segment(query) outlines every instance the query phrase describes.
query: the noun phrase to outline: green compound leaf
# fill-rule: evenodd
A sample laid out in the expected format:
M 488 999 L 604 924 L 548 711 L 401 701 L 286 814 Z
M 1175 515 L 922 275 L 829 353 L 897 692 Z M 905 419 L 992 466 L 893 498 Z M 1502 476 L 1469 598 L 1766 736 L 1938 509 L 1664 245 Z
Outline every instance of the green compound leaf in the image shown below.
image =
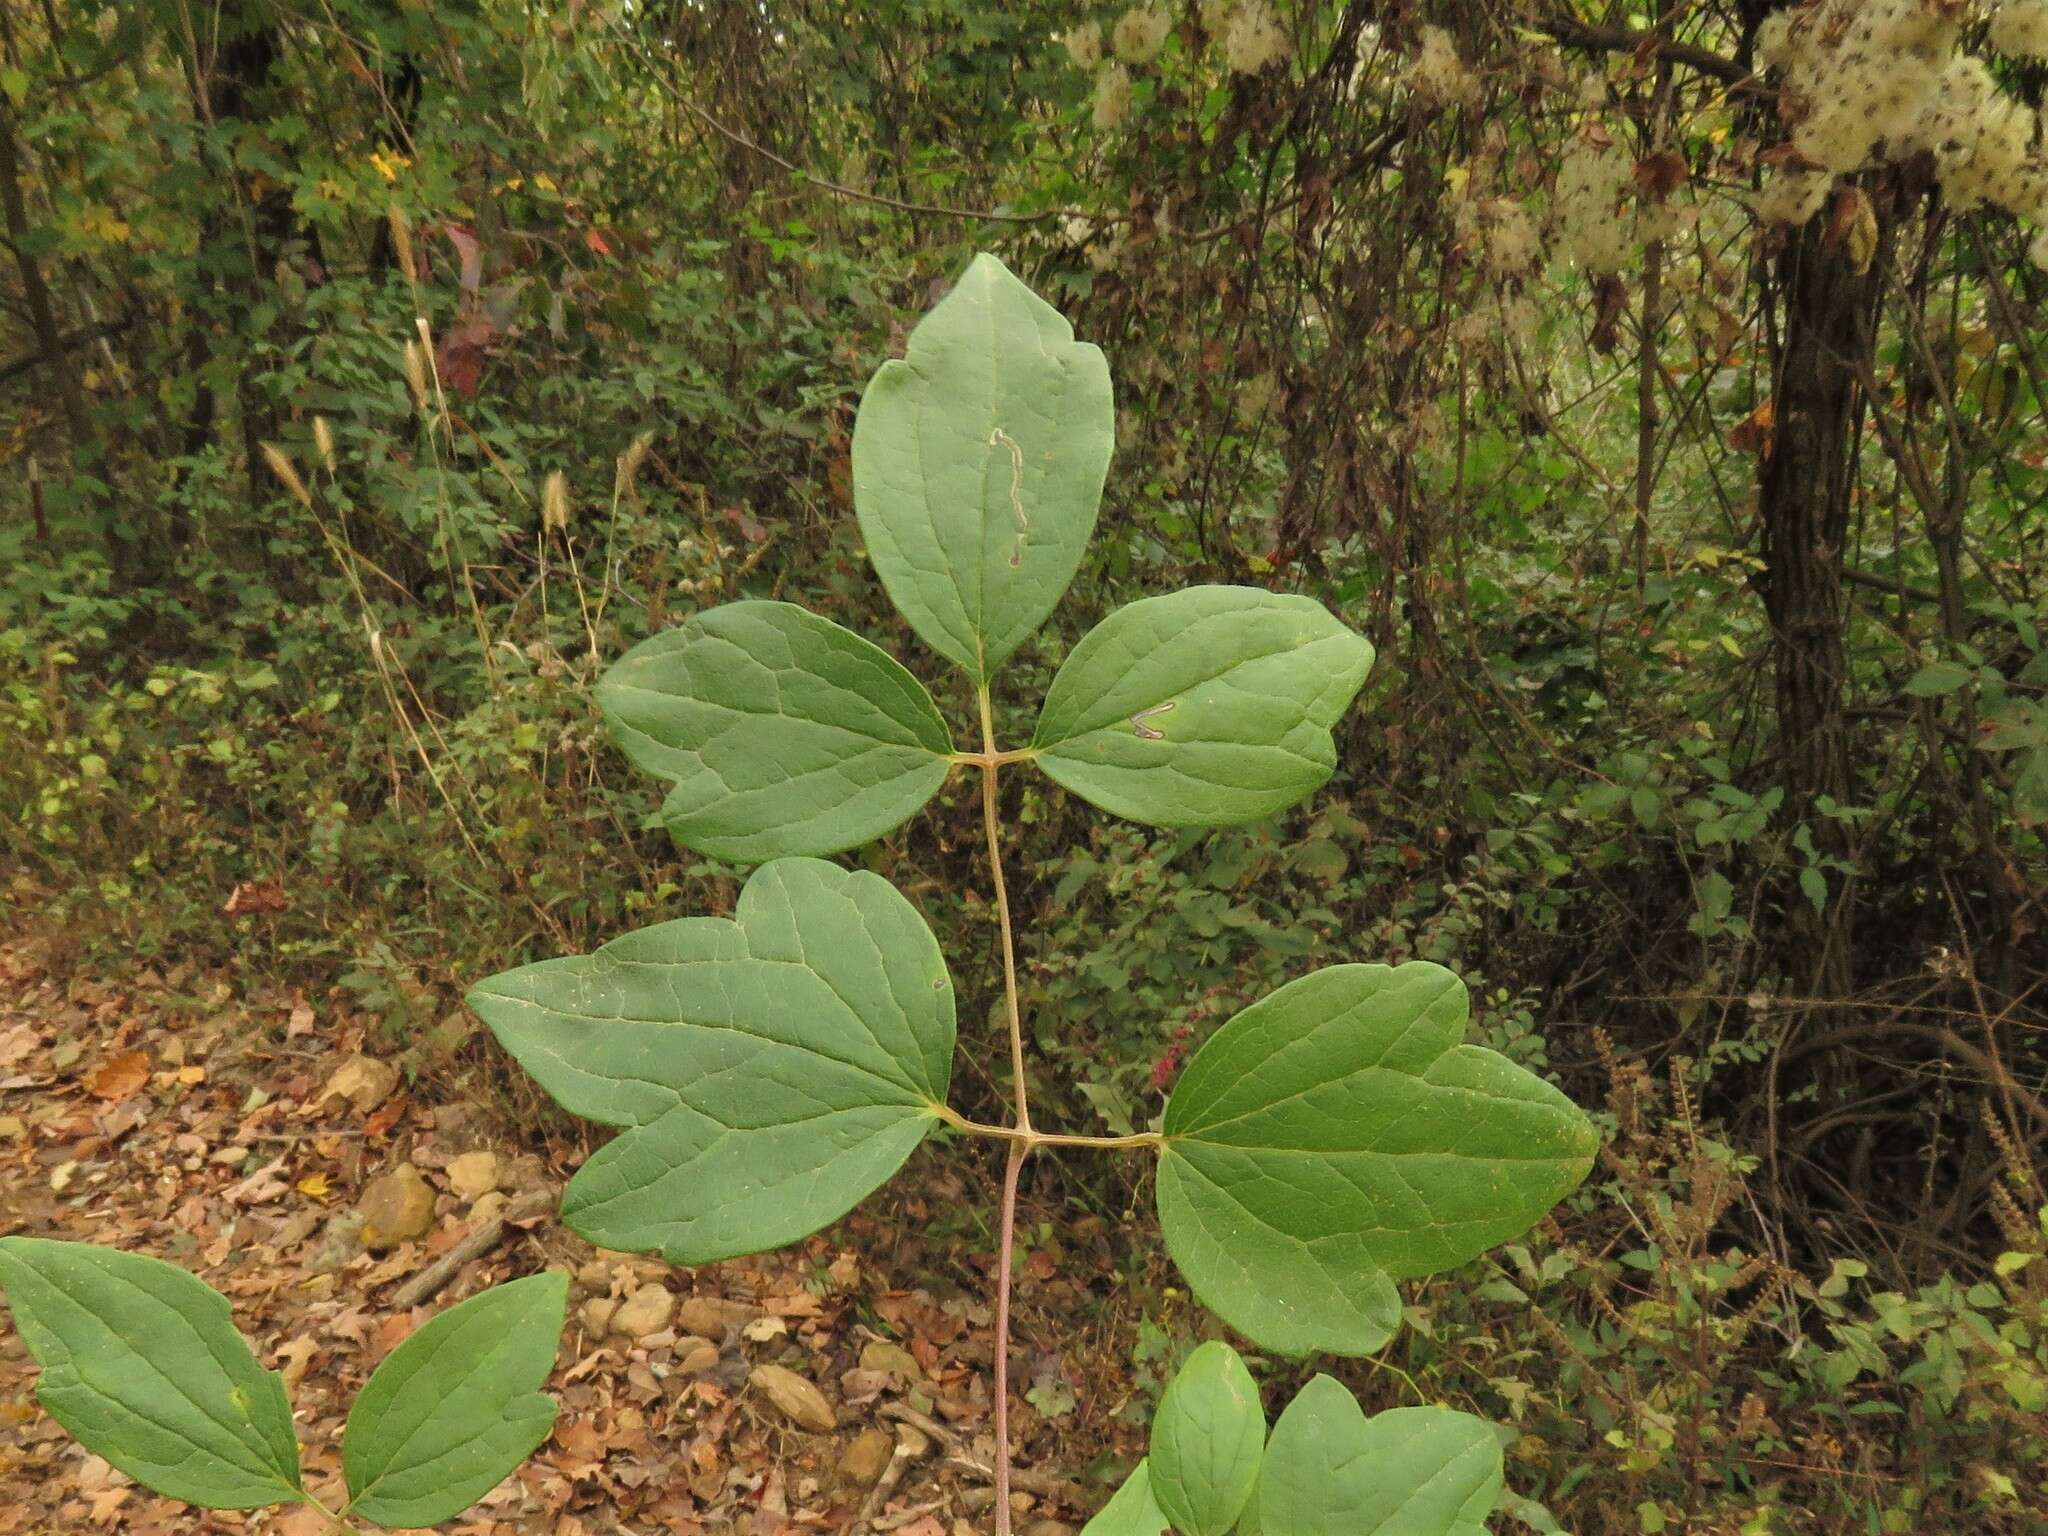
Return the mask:
M 380 1364 L 350 1410 L 343 1441 L 344 1471 L 351 1498 L 348 1512 L 390 1528 L 431 1526 L 459 1514 L 503 1480 L 549 1435 L 558 1405 L 541 1391 L 553 1367 L 566 1308 L 568 1275 L 550 1272 L 500 1285 L 436 1315 L 410 1335 Z
M 1336 762 L 1330 729 L 1354 697 L 1374 662 L 1373 648 L 1311 599 L 1243 587 L 1203 586 L 1136 602 L 1110 615 L 1078 644 L 1051 685 L 1034 737 L 1038 763 L 1056 782 L 1111 813 L 1156 826 L 1214 826 L 1254 821 L 1296 803 L 1330 778 Z
M 926 643 L 982 683 L 1048 616 L 1074 577 L 1096 519 L 1114 433 L 1108 365 L 1097 347 L 1075 342 L 1068 321 L 986 253 L 911 333 L 905 358 L 885 363 L 869 382 L 858 412 L 851 453 L 855 509 L 872 561 L 890 597 Z
M 1081 1536 L 1165 1536 L 1170 1522 L 1158 1505 L 1150 1484 L 1149 1459 L 1140 1462 L 1115 1495 L 1084 1527 Z
M 833 853 L 874 840 L 912 816 L 945 781 L 953 748 L 945 725 L 926 689 L 888 654 L 850 631 L 787 602 L 745 601 L 712 609 L 635 647 L 610 669 L 595 690 L 615 740 L 638 765 L 673 782 L 662 817 L 679 844 L 734 862 L 760 862 L 787 855 Z
M 734 920 L 687 917 L 622 936 L 590 955 L 542 962 L 479 983 L 467 999 L 507 1050 L 571 1113 L 628 1129 L 591 1158 L 566 1189 L 561 1212 L 570 1226 L 605 1248 L 661 1252 L 670 1263 L 695 1264 L 770 1249 L 806 1236 L 839 1217 L 893 1173 L 935 1123 L 947 1091 L 955 1033 L 954 992 L 936 941 L 916 910 L 883 878 L 810 859 L 788 859 L 756 870 L 742 892 Z
M 1485 1420 L 1443 1408 L 1404 1408 L 1367 1418 L 1349 1391 L 1327 1375 L 1317 1375 L 1281 1414 L 1268 1444 L 1257 1495 L 1259 1536 L 1485 1536 L 1485 1518 L 1494 1508 L 1504 1488 L 1500 1440 Z
M 1226 1536 L 1245 1508 L 1257 1483 L 1267 1427 L 1256 1383 L 1235 1349 L 1213 1340 L 1195 1349 L 1163 1394 L 1152 1428 L 1149 1460 L 1151 1494 L 1180 1536 Z
M 1585 1177 L 1597 1136 L 1586 1116 L 1556 1089 L 1493 1051 L 1461 1043 L 1468 1010 L 1464 983 L 1442 966 L 1413 961 L 1402 966 L 1346 965 L 1326 968 L 1281 988 L 1229 1020 L 1190 1060 L 1165 1110 L 1157 1199 L 1167 1247 L 1199 1297 L 1244 1336 L 1278 1353 L 1368 1354 L 1381 1347 L 1399 1322 L 1398 1278 L 1426 1275 L 1463 1263 L 1526 1229 Z
M 13 1237 L 0 1240 L 0 1279 L 20 1334 L 42 1371 L 36 1393 L 48 1412 L 85 1447 L 159 1494 L 208 1508 L 240 1510 L 301 1499 L 297 1445 L 282 1377 L 262 1369 L 233 1323 L 227 1299 L 187 1271 L 159 1260 L 89 1244 Z

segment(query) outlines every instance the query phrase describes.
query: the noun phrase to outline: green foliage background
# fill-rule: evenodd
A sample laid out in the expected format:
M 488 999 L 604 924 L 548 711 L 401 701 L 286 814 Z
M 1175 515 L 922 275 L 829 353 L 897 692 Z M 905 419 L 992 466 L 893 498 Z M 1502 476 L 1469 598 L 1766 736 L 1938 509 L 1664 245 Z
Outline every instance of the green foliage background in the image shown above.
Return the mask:
M 1363 704 L 1338 726 L 1336 779 L 1309 807 L 1245 831 L 1153 833 L 1093 816 L 1052 785 L 1013 775 L 1027 1014 L 1046 1073 L 1033 1094 L 1076 1129 L 1127 1133 L 1157 1115 L 1178 1065 L 1225 1017 L 1317 964 L 1437 960 L 1472 979 L 1472 1036 L 1609 1109 L 1610 1156 L 1574 1209 L 1483 1274 L 1418 1288 L 1392 1361 L 1431 1392 L 1522 1427 L 1509 1481 L 1588 1530 L 2027 1530 L 2044 1501 L 2043 1196 L 2030 1171 L 2048 1126 L 2048 713 L 2043 645 L 2042 278 L 2017 220 L 1950 207 L 1907 165 L 1846 179 L 1835 208 L 1791 235 L 1747 214 L 1784 133 L 1747 78 L 1762 2 L 1636 7 L 1451 0 L 1261 6 L 1279 41 L 1255 74 L 1230 42 L 1250 5 L 1168 5 L 1156 53 L 1116 62 L 1118 8 L 917 0 L 838 6 L 56 0 L 0 12 L 0 190 L 8 193 L 0 393 L 0 900 L 82 964 L 215 962 L 344 991 L 427 1070 L 488 1059 L 455 1003 L 458 981 L 737 900 L 737 870 L 675 852 L 647 783 L 606 745 L 590 686 L 628 648 L 722 601 L 796 600 L 948 678 L 875 587 L 852 511 L 850 433 L 861 385 L 977 249 L 994 249 L 1111 358 L 1118 439 L 1096 544 L 1045 634 L 1011 662 L 1015 701 L 1041 698 L 1073 642 L 1118 602 L 1203 581 L 1261 585 L 1323 602 L 1380 652 Z M 1838 533 L 1803 531 L 1776 485 L 1816 269 L 1838 272 L 1863 206 L 1880 232 Z M 1566 160 L 1595 131 L 1622 145 L 1644 205 L 1676 154 L 1696 221 L 1609 275 L 1558 262 L 1501 273 L 1508 203 L 1541 220 Z M 913 897 L 951 958 L 970 1040 L 999 993 L 970 789 L 954 785 L 912 827 L 857 854 Z M 1135 1367 L 1193 1321 L 1134 1229 Z M 1438 100 L 1410 77 L 1427 26 L 1443 27 L 1472 84 Z M 2040 65 L 1994 60 L 2001 87 L 2037 105 Z M 973 702 L 955 679 L 936 701 L 960 738 Z M 1961 47 L 1981 47 L 1986 7 L 1962 6 Z M 1360 1376 L 1370 1408 L 1398 1402 L 1385 1376 Z M 1103 62 L 1062 40 L 1094 22 Z M 1458 194 L 1486 183 L 1477 233 Z

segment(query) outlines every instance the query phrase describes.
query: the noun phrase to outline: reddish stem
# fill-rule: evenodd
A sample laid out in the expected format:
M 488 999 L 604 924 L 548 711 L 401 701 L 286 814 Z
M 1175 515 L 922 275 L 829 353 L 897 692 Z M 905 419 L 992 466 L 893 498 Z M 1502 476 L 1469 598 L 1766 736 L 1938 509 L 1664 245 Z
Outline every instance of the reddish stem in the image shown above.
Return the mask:
M 1000 1217 L 994 1355 L 995 1508 L 997 1536 L 1008 1536 L 1011 1527 L 1008 1362 L 1015 1223 L 1021 1169 L 1030 1147 L 1026 1141 L 1012 1141 L 1006 1162 Z

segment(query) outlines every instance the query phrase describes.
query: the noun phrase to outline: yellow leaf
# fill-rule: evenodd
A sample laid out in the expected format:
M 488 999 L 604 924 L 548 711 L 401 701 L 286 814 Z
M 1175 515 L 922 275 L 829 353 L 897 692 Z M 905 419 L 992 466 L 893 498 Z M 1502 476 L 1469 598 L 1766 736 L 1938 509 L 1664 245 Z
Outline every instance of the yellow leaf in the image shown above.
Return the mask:
M 300 1193 L 312 1199 L 323 1200 L 330 1198 L 332 1191 L 328 1183 L 327 1176 L 324 1172 L 313 1174 L 298 1180 L 295 1187 Z

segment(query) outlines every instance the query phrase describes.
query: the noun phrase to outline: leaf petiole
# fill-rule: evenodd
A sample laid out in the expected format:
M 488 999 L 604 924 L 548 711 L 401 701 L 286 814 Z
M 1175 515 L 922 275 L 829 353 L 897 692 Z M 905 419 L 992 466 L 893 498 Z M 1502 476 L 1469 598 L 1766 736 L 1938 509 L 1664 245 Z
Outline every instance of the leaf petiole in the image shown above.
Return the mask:
M 964 1134 L 1024 1143 L 1028 1150 L 1043 1147 L 1067 1147 L 1101 1150 L 1118 1150 L 1161 1145 L 1166 1138 L 1159 1132 L 1145 1132 L 1122 1136 L 1097 1136 L 1043 1132 L 971 1120 L 944 1104 L 934 1103 L 931 1108 L 936 1117 L 955 1130 Z
M 331 1508 L 312 1494 L 301 1489 L 300 1500 L 327 1521 L 331 1532 L 341 1536 L 364 1536 L 361 1531 L 347 1521 L 341 1513 Z

